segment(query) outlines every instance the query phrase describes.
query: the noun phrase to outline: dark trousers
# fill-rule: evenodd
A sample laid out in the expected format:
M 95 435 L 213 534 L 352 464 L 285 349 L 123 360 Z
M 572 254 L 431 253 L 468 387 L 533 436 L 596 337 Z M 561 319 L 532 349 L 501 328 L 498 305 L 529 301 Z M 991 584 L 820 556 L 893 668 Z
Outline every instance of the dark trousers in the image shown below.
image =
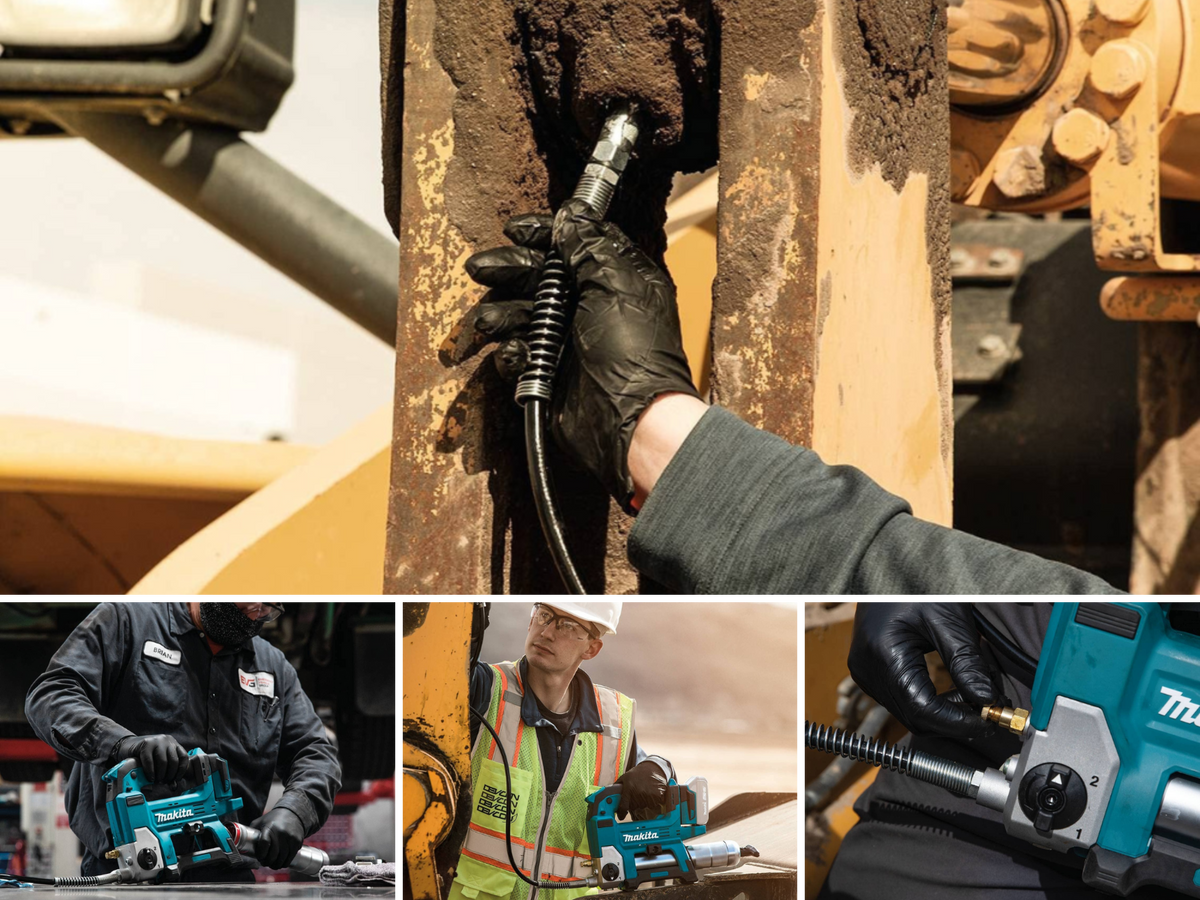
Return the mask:
M 888 805 L 875 808 L 880 817 L 863 819 L 847 833 L 817 900 L 1032 900 L 1098 900 L 1110 896 L 1083 885 L 1078 865 L 1071 867 L 1066 854 L 1055 854 L 1062 862 L 991 841 L 964 828 L 916 809 Z M 1166 900 L 1180 895 L 1155 887 L 1146 887 L 1129 895 L 1128 900 Z
M 181 883 L 255 883 L 255 878 L 251 869 L 247 868 L 232 869 L 221 865 L 206 866 L 184 871 L 181 876 Z M 117 870 L 116 860 L 95 857 L 90 851 L 85 849 L 80 868 L 80 874 L 84 876 L 93 876 L 105 874 Z

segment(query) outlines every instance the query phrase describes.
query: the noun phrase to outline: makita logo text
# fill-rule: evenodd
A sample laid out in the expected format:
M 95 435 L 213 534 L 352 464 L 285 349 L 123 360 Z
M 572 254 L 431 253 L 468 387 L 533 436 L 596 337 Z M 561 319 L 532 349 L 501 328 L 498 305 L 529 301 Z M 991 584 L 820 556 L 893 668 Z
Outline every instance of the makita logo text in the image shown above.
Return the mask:
M 641 840 L 646 840 L 657 839 L 658 837 L 656 832 L 643 831 L 638 833 L 624 835 L 624 842 L 633 842 Z
M 1200 727 L 1200 722 L 1196 717 L 1200 710 L 1200 704 L 1196 703 L 1190 698 L 1177 691 L 1164 686 L 1160 688 L 1161 693 L 1169 695 L 1167 702 L 1157 713 L 1162 716 L 1168 716 L 1173 719 L 1179 719 L 1184 722 Z
M 174 811 L 170 813 L 155 813 L 156 822 L 160 824 L 166 822 L 193 817 L 193 810 L 189 808 Z

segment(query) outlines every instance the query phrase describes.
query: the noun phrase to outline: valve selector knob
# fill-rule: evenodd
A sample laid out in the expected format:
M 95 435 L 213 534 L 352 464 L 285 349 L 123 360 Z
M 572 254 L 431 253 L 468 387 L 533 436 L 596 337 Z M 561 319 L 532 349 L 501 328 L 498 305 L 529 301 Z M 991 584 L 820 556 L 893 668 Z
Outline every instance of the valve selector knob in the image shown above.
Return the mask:
M 1022 779 L 1019 790 L 1018 799 L 1021 807 L 1039 833 L 1048 836 L 1054 831 L 1075 823 L 1083 814 L 1087 806 L 1087 791 L 1082 778 L 1071 767 L 1056 763 L 1047 763 L 1035 767 L 1027 772 Z
M 619 877 L 620 871 L 617 865 L 613 863 L 608 863 L 603 866 L 601 873 L 605 881 L 610 882 L 615 881 Z
M 141 850 L 137 857 L 138 864 L 144 870 L 149 871 L 154 869 L 158 862 L 157 855 L 154 849 L 148 847 Z

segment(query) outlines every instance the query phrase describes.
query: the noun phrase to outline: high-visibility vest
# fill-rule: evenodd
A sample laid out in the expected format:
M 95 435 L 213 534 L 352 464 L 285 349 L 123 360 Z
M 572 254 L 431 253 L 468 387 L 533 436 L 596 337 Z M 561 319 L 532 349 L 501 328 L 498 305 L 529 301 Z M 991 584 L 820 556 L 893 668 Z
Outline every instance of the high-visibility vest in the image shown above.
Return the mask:
M 547 792 L 536 729 L 522 722 L 523 687 L 516 662 L 493 664 L 493 688 L 487 719 L 499 736 L 511 766 L 512 798 L 507 797 L 503 762 L 495 741 L 485 728 L 480 727 L 472 752 L 472 817 L 448 900 L 535 900 L 540 891 L 518 878 L 513 872 L 505 845 L 506 804 L 512 807 L 511 839 L 514 859 L 525 874 L 534 880 L 558 881 L 589 877 L 595 873 L 582 862 L 590 862 L 586 837 L 587 795 L 612 783 L 624 772 L 633 733 L 634 700 L 604 686 L 593 685 L 601 720 L 602 732 L 579 732 L 575 737 L 565 772 L 556 792 Z M 558 889 L 545 893 L 545 900 L 570 900 L 597 891 L 593 889 Z

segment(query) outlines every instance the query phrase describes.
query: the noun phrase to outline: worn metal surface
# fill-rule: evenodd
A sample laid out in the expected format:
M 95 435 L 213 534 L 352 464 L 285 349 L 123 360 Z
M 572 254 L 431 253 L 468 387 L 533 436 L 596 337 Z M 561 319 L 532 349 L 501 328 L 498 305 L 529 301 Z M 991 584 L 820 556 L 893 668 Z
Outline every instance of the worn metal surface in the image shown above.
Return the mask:
M 1094 251 L 1101 268 L 1114 271 L 1191 272 L 1200 265 L 1200 248 L 1193 229 L 1177 235 L 1164 234 L 1166 199 L 1200 200 L 1200 83 L 1194 44 L 1200 9 L 1195 4 L 1164 0 L 1141 3 L 1136 15 L 1115 15 L 1089 0 L 1063 0 L 1050 20 L 1033 31 L 1050 34 L 1056 57 L 1039 89 L 1014 94 L 1010 81 L 1021 70 L 1015 53 L 1023 40 L 1012 26 L 1035 11 L 1044 20 L 1047 7 L 1032 6 L 1005 21 L 1000 35 L 991 3 L 966 3 L 953 10 L 956 35 L 994 33 L 996 40 L 984 51 L 952 38 L 952 64 L 958 66 L 952 80 L 962 81 L 975 68 L 976 96 L 957 95 L 953 112 L 955 175 L 953 189 L 955 200 L 980 207 L 1031 212 L 1090 206 L 1094 229 Z
M 711 380 L 713 399 L 753 423 L 796 443 L 811 444 L 817 302 L 815 283 L 820 132 L 821 38 L 825 19 L 813 1 L 769 4 L 737 0 L 723 4 L 717 277 L 714 283 Z
M 1200 428 L 1195 427 L 1200 420 L 1200 330 L 1193 324 L 1147 323 L 1139 327 L 1138 397 L 1141 410 L 1141 431 L 1137 449 L 1137 473 L 1131 590 L 1137 593 L 1191 594 L 1200 589 Z
M 413 872 L 411 883 L 415 898 L 445 897 L 470 817 L 471 777 L 467 699 L 469 693 L 468 670 L 472 629 L 473 603 L 465 602 L 448 603 L 404 602 L 403 606 L 403 728 L 405 783 L 422 787 L 422 801 L 414 804 L 406 797 L 404 830 L 406 859 Z
M 580 163 L 557 142 L 554 122 L 532 119 L 520 48 L 511 38 L 515 27 L 512 5 L 498 0 L 413 0 L 407 6 L 399 217 L 402 269 L 398 316 L 395 421 L 385 586 L 392 593 L 465 592 L 555 593 L 563 590 L 539 529 L 530 494 L 521 430 L 511 386 L 501 381 L 487 354 L 472 338 L 472 311 L 485 293 L 467 278 L 462 265 L 471 252 L 505 243 L 501 228 L 508 215 L 556 207 L 578 179 Z M 591 479 L 569 468 L 555 452 L 551 465 L 573 555 L 588 590 L 622 593 L 635 591 L 638 579 L 626 560 L 625 541 L 631 522 Z M 632 192 L 614 202 L 614 217 L 636 240 L 651 244 L 662 239 L 654 196 Z M 402 57 L 392 48 L 393 68 Z
M 821 7 L 805 4 L 774 8 L 787 22 L 758 14 L 725 21 L 722 46 L 721 206 L 718 211 L 718 273 L 714 294 L 713 383 L 715 399 L 755 425 L 816 450 L 827 461 L 857 465 L 887 489 L 908 498 L 918 516 L 945 523 L 950 521 L 951 387 L 949 328 L 949 176 L 944 11 L 922 1 L 899 4 L 834 2 Z
M 1100 296 L 1101 308 L 1110 318 L 1128 321 L 1167 322 L 1196 322 L 1200 312 L 1200 279 L 1185 276 L 1165 277 L 1117 277 L 1106 283 Z

